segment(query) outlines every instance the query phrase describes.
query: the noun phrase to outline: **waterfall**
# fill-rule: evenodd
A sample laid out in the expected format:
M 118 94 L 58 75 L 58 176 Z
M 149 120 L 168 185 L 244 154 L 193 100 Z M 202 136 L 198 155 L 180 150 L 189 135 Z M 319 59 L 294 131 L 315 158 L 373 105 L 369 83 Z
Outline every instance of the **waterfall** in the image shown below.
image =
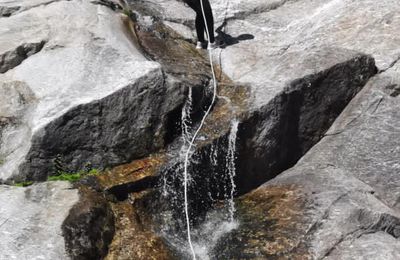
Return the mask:
M 189 214 L 188 190 L 188 180 L 189 182 L 188 168 L 192 151 L 191 150 L 197 137 L 203 126 L 207 117 L 211 111 L 216 99 L 217 89 L 217 84 L 213 67 L 212 68 L 212 72 L 214 76 L 213 85 L 213 93 L 212 100 L 199 125 L 197 129 L 194 133 L 187 147 L 185 154 L 183 170 L 183 174 L 184 180 L 183 179 L 184 193 L 184 211 L 186 220 L 187 236 L 188 241 L 192 254 L 194 260 L 196 259 L 196 256 L 191 239 L 190 217 Z M 212 59 L 211 54 L 210 50 L 210 59 Z M 212 67 L 212 62 L 211 65 Z
M 236 144 L 239 121 L 232 120 L 230 130 L 226 137 L 222 137 L 207 148 L 205 153 L 201 155 L 195 151 L 191 151 L 187 178 L 189 191 L 187 205 L 193 205 L 197 203 L 203 203 L 202 199 L 206 198 L 211 203 L 212 207 L 200 217 L 196 214 L 190 215 L 191 233 L 191 242 L 197 259 L 205 260 L 212 259 L 215 251 L 223 243 L 223 239 L 233 230 L 237 228 L 238 224 L 234 218 L 235 210 L 234 198 L 235 188 L 234 178 L 235 176 Z M 193 131 L 190 115 L 191 98 L 189 96 L 182 112 L 182 133 L 180 155 L 177 159 L 180 163 L 169 169 L 168 174 L 164 176 L 160 187 L 161 202 L 159 208 L 162 228 L 161 233 L 173 251 L 183 259 L 194 259 L 188 244 L 187 237 L 185 237 L 187 221 L 183 206 L 183 192 L 184 178 L 182 174 L 183 168 L 183 162 Z M 219 182 L 219 195 L 202 188 L 208 187 L 209 182 L 214 183 Z M 209 175 L 204 177 L 199 167 L 205 167 Z M 199 194 L 198 189 L 202 185 L 201 191 L 205 194 Z M 200 200 L 199 195 L 204 195 Z
M 234 180 L 234 178 L 236 174 L 235 156 L 236 152 L 236 143 L 238 127 L 239 122 L 237 120 L 233 120 L 228 140 L 228 150 L 227 155 L 226 166 L 230 183 L 230 196 L 228 200 L 229 208 L 229 221 L 233 222 L 234 220 L 235 207 L 234 200 L 234 195 L 236 186 Z
M 183 145 L 181 150 L 182 154 L 187 148 L 187 146 L 190 141 L 191 137 L 190 132 L 189 130 L 192 122 L 190 117 L 192 110 L 193 101 L 192 92 L 192 87 L 189 87 L 188 96 L 182 111 L 181 121 L 182 123 L 182 131 Z
M 233 123 L 228 139 L 228 147 L 226 155 L 223 159 L 225 163 L 225 171 L 221 173 L 215 171 L 217 179 L 220 176 L 222 180 L 228 179 L 229 183 L 223 183 L 224 187 L 225 199 L 227 206 L 222 211 L 222 216 L 218 208 L 213 211 L 207 212 L 206 217 L 202 224 L 197 223 L 192 229 L 189 208 L 189 186 L 196 184 L 190 174 L 189 166 L 193 166 L 192 158 L 195 153 L 192 149 L 195 145 L 195 141 L 212 109 L 217 97 L 217 81 L 213 63 L 212 50 L 209 48 L 209 57 L 212 76 L 212 99 L 200 122 L 195 131 L 191 134 L 190 127 L 191 123 L 192 96 L 191 89 L 189 89 L 189 95 L 186 103 L 182 111 L 182 129 L 183 143 L 180 151 L 181 157 L 183 154 L 183 166 L 178 167 L 177 171 L 183 171 L 183 178 L 182 182 L 183 190 L 183 212 L 186 229 L 187 244 L 189 245 L 189 253 L 182 249 L 182 239 L 179 239 L 181 233 L 175 234 L 169 232 L 175 228 L 164 228 L 164 234 L 170 239 L 169 243 L 184 254 L 190 253 L 193 260 L 196 260 L 197 256 L 204 260 L 209 259 L 209 253 L 222 237 L 236 227 L 236 223 L 234 220 L 235 207 L 234 202 L 235 182 L 234 184 L 235 171 L 236 133 L 237 135 L 238 124 L 236 120 Z M 172 177 L 172 187 L 168 183 L 168 176 L 164 176 L 163 191 L 163 197 L 171 199 L 172 205 L 171 209 L 164 212 L 163 215 L 167 220 L 164 224 L 173 219 L 174 211 L 173 207 L 178 205 L 176 203 L 182 191 L 174 190 L 174 182 L 176 177 Z M 214 169 L 218 169 L 219 160 L 219 147 L 212 145 L 209 158 L 211 163 L 210 170 Z M 210 38 L 202 1 L 200 1 L 208 39 Z M 200 206 L 208 206 L 206 205 L 195 205 L 196 209 L 195 213 L 205 209 Z M 204 194 L 199 194 L 200 200 L 198 202 L 196 198 L 190 198 L 196 203 L 206 203 L 200 199 Z M 213 203 L 213 196 L 211 192 L 209 194 L 210 203 Z M 182 227 L 182 223 L 178 220 L 178 230 Z M 218 187 L 220 180 L 216 180 Z M 228 209 L 228 214 L 225 214 L 226 208 Z M 222 154 L 226 149 L 221 149 Z M 196 218 L 195 222 L 199 222 Z M 192 243 L 192 235 L 194 239 Z M 176 197 L 171 198 L 171 195 Z M 226 179 L 224 175 L 228 176 Z

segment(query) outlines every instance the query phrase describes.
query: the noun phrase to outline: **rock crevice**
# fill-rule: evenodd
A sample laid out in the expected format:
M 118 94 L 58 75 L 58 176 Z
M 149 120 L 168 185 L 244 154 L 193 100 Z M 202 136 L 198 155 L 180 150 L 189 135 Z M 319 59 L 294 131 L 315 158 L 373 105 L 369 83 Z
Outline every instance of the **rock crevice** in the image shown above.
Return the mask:
M 46 42 L 47 41 L 39 41 L 41 42 L 31 43 L 26 43 L 19 46 L 14 50 L 0 54 L 0 73 L 4 73 L 8 71 L 9 70 L 14 68 L 20 64 L 26 59 L 35 54 L 41 51 L 44 46 Z

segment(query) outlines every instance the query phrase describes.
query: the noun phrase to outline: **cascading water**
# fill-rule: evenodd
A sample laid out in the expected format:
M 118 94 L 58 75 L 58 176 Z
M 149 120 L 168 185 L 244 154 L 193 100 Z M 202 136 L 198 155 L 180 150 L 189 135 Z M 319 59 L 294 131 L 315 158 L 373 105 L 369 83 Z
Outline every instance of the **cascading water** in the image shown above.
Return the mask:
M 187 206 L 190 210 L 191 242 L 197 259 L 207 260 L 212 258 L 214 248 L 220 243 L 222 238 L 238 226 L 234 218 L 235 207 L 233 197 L 235 190 L 234 178 L 235 171 L 236 138 L 238 127 L 238 121 L 233 119 L 229 135 L 214 143 L 203 153 L 198 153 L 196 148 L 191 152 L 187 167 Z M 193 253 L 188 245 L 185 233 L 187 234 L 186 223 L 187 219 L 182 217 L 185 211 L 182 188 L 185 180 L 182 174 L 186 152 L 193 137 L 192 122 L 190 118 L 192 101 L 192 93 L 189 89 L 189 96 L 182 112 L 182 133 L 180 155 L 179 161 L 164 177 L 161 194 L 164 198 L 161 204 L 170 204 L 162 213 L 161 223 L 163 227 L 162 234 L 166 241 L 177 254 L 178 258 L 193 259 Z M 218 182 L 218 193 L 208 187 Z M 200 212 L 196 209 L 196 205 L 205 210 Z M 204 169 L 207 174 L 203 177 Z
M 209 259 L 213 249 L 219 240 L 227 233 L 236 228 L 237 224 L 234 220 L 235 211 L 233 198 L 235 190 L 235 160 L 236 136 L 239 122 L 234 121 L 228 138 L 228 149 L 221 149 L 220 144 L 213 144 L 208 154 L 208 159 L 204 167 L 196 167 L 196 160 L 203 161 L 204 156 L 196 155 L 195 142 L 204 124 L 214 105 L 217 95 L 217 80 L 213 65 L 212 50 L 209 50 L 209 57 L 212 76 L 212 99 L 198 125 L 193 132 L 189 130 L 192 123 L 190 116 L 192 103 L 192 93 L 190 88 L 187 101 L 182 111 L 182 128 L 183 138 L 180 158 L 184 160 L 175 165 L 175 171 L 169 171 L 173 176 L 164 176 L 162 197 L 171 204 L 161 214 L 164 218 L 162 222 L 164 226 L 162 233 L 170 245 L 176 250 L 177 254 L 185 258 L 189 256 L 194 260 L 198 257 L 205 260 Z M 202 0 L 200 0 L 201 7 L 208 39 L 211 39 L 207 23 Z M 202 176 L 202 171 L 210 171 L 214 174 L 210 176 Z M 183 196 L 183 206 L 177 204 Z M 182 239 L 182 233 L 186 233 L 186 241 Z M 177 176 L 181 176 L 183 180 L 177 182 Z M 224 201 L 221 205 L 221 191 Z M 171 222 L 176 216 L 175 223 Z M 189 195 L 196 195 L 190 199 Z M 195 193 L 198 188 L 200 193 Z M 183 171 L 183 175 L 177 174 Z M 217 190 L 216 195 L 212 193 Z
M 182 123 L 182 133 L 183 143 L 181 151 L 182 153 L 186 151 L 188 145 L 191 139 L 191 136 L 189 131 L 191 124 L 192 124 L 190 114 L 191 116 L 192 111 L 192 107 L 193 103 L 192 96 L 193 95 L 191 86 L 190 88 L 189 86 L 188 96 L 187 101 L 186 101 L 182 111 L 181 121 Z
M 228 148 L 226 168 L 227 168 L 229 178 L 230 182 L 230 196 L 228 200 L 229 206 L 229 221 L 233 222 L 234 220 L 235 207 L 234 200 L 234 194 L 236 186 L 234 180 L 234 178 L 236 174 L 235 158 L 236 148 L 236 143 L 238 127 L 239 122 L 237 120 L 233 120 L 230 133 L 228 140 Z
M 161 185 L 159 206 L 155 206 L 159 218 L 156 222 L 163 228 L 159 231 L 179 259 L 193 259 L 193 251 L 197 259 L 207 260 L 212 258 L 214 248 L 220 244 L 222 238 L 238 226 L 234 218 L 235 209 L 234 201 L 235 185 L 234 181 L 235 171 L 236 137 L 238 129 L 238 121 L 232 120 L 230 134 L 205 147 L 195 147 L 194 139 L 197 134 L 193 129 L 200 129 L 198 125 L 194 125 L 191 118 L 192 108 L 192 92 L 189 88 L 189 95 L 182 111 L 181 121 L 182 133 L 178 158 L 164 171 Z M 188 233 L 189 231 L 192 247 L 188 246 Z M 200 139 L 204 141 L 208 138 L 202 134 Z M 189 224 L 190 229 L 186 228 Z

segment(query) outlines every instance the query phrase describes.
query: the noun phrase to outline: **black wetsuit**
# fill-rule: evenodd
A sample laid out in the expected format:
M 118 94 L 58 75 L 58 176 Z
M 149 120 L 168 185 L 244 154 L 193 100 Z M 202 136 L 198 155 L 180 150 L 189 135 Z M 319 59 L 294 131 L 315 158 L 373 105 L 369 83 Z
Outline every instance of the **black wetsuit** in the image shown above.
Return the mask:
M 210 36 L 209 42 L 213 43 L 215 41 L 214 32 L 214 23 L 212 11 L 211 6 L 209 2 L 209 0 L 184 0 L 184 2 L 190 6 L 196 13 L 196 18 L 195 23 L 198 40 L 198 41 L 203 42 L 205 42 L 205 39 L 204 34 L 206 31 L 203 15 L 200 1 L 204 2 L 203 3 L 204 11 L 205 14 L 209 32 L 209 38 Z

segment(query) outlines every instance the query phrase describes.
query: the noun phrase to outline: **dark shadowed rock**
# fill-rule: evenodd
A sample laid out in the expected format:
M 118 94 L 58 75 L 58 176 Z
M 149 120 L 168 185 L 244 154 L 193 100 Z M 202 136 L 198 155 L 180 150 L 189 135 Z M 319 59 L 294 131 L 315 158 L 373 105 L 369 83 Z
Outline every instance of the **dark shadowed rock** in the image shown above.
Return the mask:
M 238 146 L 237 181 L 238 193 L 243 194 L 272 178 L 284 170 L 292 166 L 314 145 L 320 140 L 336 118 L 356 94 L 377 71 L 373 59 L 368 56 L 354 54 L 348 60 L 315 74 L 308 75 L 290 82 L 285 89 L 266 105 L 252 113 L 250 117 L 240 124 L 238 134 L 239 142 Z M 330 56 L 326 50 L 326 58 L 339 56 L 341 52 L 332 52 Z
M 65 241 L 66 250 L 72 259 L 103 259 L 107 254 L 109 245 L 111 242 L 114 235 L 114 215 L 108 202 L 104 197 L 102 193 L 98 193 L 89 189 L 90 188 L 80 187 L 80 198 L 78 203 L 73 206 L 64 222 L 62 226 L 63 234 Z
M 17 47 L 16 49 L 5 53 L 2 53 L 0 57 L 0 73 L 4 73 L 9 70 L 17 66 L 24 60 L 38 52 L 42 49 L 45 43 L 44 41 L 40 41 L 42 42 L 34 43 L 26 43 Z
M 321 141 L 314 147 L 291 169 L 252 192 L 238 199 L 238 218 L 242 223 L 233 237 L 226 243 L 238 245 L 242 249 L 235 251 L 228 251 L 227 259 L 240 259 L 251 252 L 251 258 L 264 257 L 280 259 L 294 259 L 305 250 L 311 259 L 363 259 L 371 257 L 375 259 L 397 259 L 400 255 L 398 249 L 399 245 L 400 227 L 398 172 L 398 159 L 400 155 L 398 136 L 399 102 L 392 96 L 393 86 L 399 82 L 398 64 L 387 71 L 372 78 L 367 85 L 355 98 L 336 121 Z M 279 196 L 275 198 L 269 195 L 276 190 L 276 186 L 285 186 L 296 187 L 295 198 L 285 195 L 286 201 L 294 204 L 287 213 L 284 208 L 279 207 L 278 211 L 282 213 L 278 218 L 270 215 L 275 212 L 272 208 L 280 201 Z M 278 227 L 280 234 L 268 238 L 251 235 L 275 227 L 275 222 L 289 221 L 284 225 Z M 265 248 L 269 248 L 277 243 L 281 248 L 272 255 Z M 255 223 L 264 218 L 268 225 L 261 229 Z M 385 244 L 381 246 L 365 246 L 373 244 Z M 286 234 L 284 240 L 280 239 L 282 233 Z M 295 243 L 284 243 L 290 241 L 294 239 Z
M 147 191 L 131 195 L 131 200 L 134 203 L 125 202 L 114 204 L 112 206 L 116 219 L 115 225 L 116 231 L 107 256 L 105 259 L 110 260 L 129 260 L 133 259 L 144 260 L 163 260 L 176 259 L 166 245 L 164 240 L 152 230 L 152 228 L 149 216 L 146 215 L 140 202 L 143 196 L 147 196 Z
M 18 14 L 0 20 L 1 34 L 0 54 L 3 65 L 8 64 L 0 76 L 0 88 L 13 88 L 23 84 L 35 98 L 35 103 L 22 113 L 13 127 L 2 127 L 0 154 L 3 162 L 0 166 L 0 177 L 2 181 L 13 179 L 26 179 L 45 180 L 47 176 L 54 173 L 53 160 L 59 155 L 68 170 L 81 170 L 87 163 L 99 168 L 111 164 L 117 164 L 129 161 L 136 156 L 143 156 L 147 149 L 158 149 L 163 146 L 165 130 L 162 125 L 169 125 L 170 115 L 179 106 L 183 99 L 184 89 L 176 85 L 167 91 L 167 84 L 159 65 L 146 59 L 134 46 L 121 16 L 104 6 L 100 7 L 87 1 L 46 1 L 50 4 L 33 0 L 21 5 L 34 5 L 40 2 L 40 6 L 28 9 Z M 8 107 L 0 104 L 0 114 L 8 114 Z M 153 103 L 159 106 L 154 110 L 149 105 Z M 14 97 L 7 95 L 0 102 Z M 136 136 L 140 136 L 141 142 L 136 142 Z M 17 6 L 23 1 L 14 1 Z M 103 155 L 110 159 L 104 161 Z M 172 99 L 164 99 L 167 95 Z

